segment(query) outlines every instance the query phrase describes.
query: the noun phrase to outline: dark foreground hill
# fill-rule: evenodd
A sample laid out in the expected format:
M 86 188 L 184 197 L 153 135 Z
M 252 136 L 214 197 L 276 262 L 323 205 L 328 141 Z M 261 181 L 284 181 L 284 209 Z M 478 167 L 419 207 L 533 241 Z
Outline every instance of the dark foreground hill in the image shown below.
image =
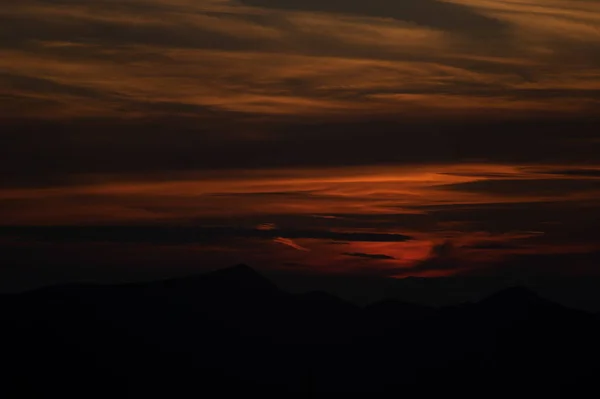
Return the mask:
M 444 308 L 433 308 L 390 300 L 360 308 L 323 292 L 294 295 L 284 292 L 247 266 L 239 266 L 203 275 L 149 283 L 108 286 L 80 285 L 53 287 L 27 293 L 0 296 L 1 353 L 5 371 L 0 375 L 0 396 L 8 398 L 36 397 L 227 398 L 254 396 L 260 398 L 329 398 L 337 395 L 382 398 L 458 396 L 483 398 L 527 395 L 537 397 L 585 397 L 598 392 L 597 374 L 600 369 L 600 317 L 562 307 L 520 287 L 502 291 L 477 303 Z

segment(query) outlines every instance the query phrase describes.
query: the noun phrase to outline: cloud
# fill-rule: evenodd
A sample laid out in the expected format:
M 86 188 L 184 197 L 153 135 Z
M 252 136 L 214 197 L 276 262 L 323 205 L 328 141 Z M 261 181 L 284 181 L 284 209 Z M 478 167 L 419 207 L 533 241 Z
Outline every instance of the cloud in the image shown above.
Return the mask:
M 275 224 L 271 223 L 263 223 L 258 225 L 257 224 L 256 229 L 259 230 L 267 231 L 272 230 L 276 230 L 277 228 L 277 226 Z
M 419 261 L 414 265 L 400 272 L 404 275 L 415 275 L 426 274 L 430 272 L 439 273 L 450 275 L 459 273 L 466 268 L 472 267 L 472 264 L 468 263 L 468 259 L 461 256 L 460 249 L 450 240 L 445 240 L 444 242 L 434 245 L 431 249 L 429 256 L 423 260 Z
M 359 253 L 355 252 L 353 253 L 343 253 L 343 255 L 353 257 L 363 258 L 367 259 L 376 260 L 392 260 L 396 259 L 395 257 L 383 254 L 377 254 Z
M 456 247 L 452 241 L 447 240 L 442 243 L 433 246 L 431 250 L 431 257 L 440 259 L 449 258 L 456 254 Z
M 276 237 L 273 241 L 290 247 L 295 249 L 301 251 L 309 252 L 311 250 L 298 244 L 292 240 L 288 238 L 280 237 Z
M 575 193 L 600 191 L 600 179 L 554 178 L 556 179 L 547 178 L 549 179 L 524 179 L 520 180 L 508 179 L 494 179 L 452 184 L 443 187 L 447 189 L 460 191 L 479 192 L 498 195 L 517 196 L 525 196 L 529 195 L 544 196 L 566 196 L 575 194 Z
M 238 115 L 205 110 L 194 118 L 168 117 L 141 119 L 100 118 L 68 121 L 28 121 L 17 119 L 4 121 L 0 139 L 6 144 L 0 147 L 0 172 L 5 176 L 1 184 L 8 187 L 12 185 L 28 186 L 55 184 L 59 182 L 80 181 L 85 175 L 146 175 L 214 170 L 245 170 L 364 166 L 376 164 L 412 165 L 469 163 L 473 161 L 531 165 L 550 163 L 555 165 L 580 164 L 584 159 L 593 160 L 600 149 L 600 141 L 593 142 L 600 125 L 600 121 L 572 118 L 553 120 L 530 119 L 510 122 L 495 120 L 461 120 L 460 124 L 443 120 L 421 121 L 319 122 L 296 122 L 289 124 L 266 124 L 242 118 Z M 527 190 L 527 183 L 516 181 L 515 185 Z M 476 185 L 456 188 L 473 191 Z M 344 142 L 344 151 L 339 151 L 339 143 Z M 580 182 L 581 187 L 596 183 Z M 550 182 L 540 184 L 555 185 Z
M 553 175 L 568 176 L 583 177 L 600 178 L 600 169 L 584 168 L 560 169 L 554 169 L 550 168 L 552 169 L 538 171 L 538 173 L 543 173 Z
M 393 265 L 419 263 L 431 244 L 450 239 L 454 248 L 435 247 L 422 268 L 448 273 L 465 269 L 474 256 L 488 255 L 485 265 L 508 253 L 531 250 L 565 252 L 597 247 L 598 183 L 600 72 L 600 3 L 565 0 L 518 2 L 466 0 L 329 1 L 221 0 L 24 0 L 11 2 L 0 9 L 0 176 L 0 223 L 35 227 L 5 230 L 1 235 L 18 235 L 50 245 L 61 242 L 116 246 L 132 243 L 172 245 L 183 251 L 186 244 L 225 242 L 261 244 L 283 237 L 292 241 L 311 240 L 311 258 L 318 252 L 322 263 L 358 264 L 322 242 L 347 242 L 349 254 L 390 254 L 398 259 Z M 496 250 L 524 231 L 544 231 L 522 239 L 523 248 Z M 301 251 L 286 251 L 286 256 L 301 258 Z M 37 225 L 88 225 L 42 228 Z M 332 215 L 335 219 L 316 218 L 309 215 Z M 419 250 L 402 252 L 413 243 Z
M 94 90 L 74 85 L 64 84 L 45 78 L 21 75 L 13 73 L 4 73 L 0 72 L 0 85 L 6 89 L 18 91 L 22 93 L 27 93 L 39 95 L 43 93 L 52 93 L 60 95 L 67 95 L 76 97 L 93 98 L 101 97 L 107 94 L 98 90 Z
M 542 236 L 536 235 L 528 238 L 528 240 L 543 241 L 555 240 L 554 244 L 569 242 L 598 242 L 599 237 L 594 231 L 595 220 L 600 216 L 598 201 L 591 198 L 588 200 L 582 199 L 578 201 L 567 198 L 562 200 L 546 201 L 517 200 L 508 202 L 493 202 L 477 204 L 456 204 L 426 206 L 417 208 L 427 213 L 430 218 L 437 221 L 441 225 L 448 223 L 455 223 L 464 234 L 479 231 L 485 231 L 495 234 L 502 234 L 529 231 L 542 231 L 546 233 Z
M 367 1 L 361 0 L 329 1 L 307 0 L 240 0 L 243 4 L 254 6 L 278 9 L 324 12 L 339 14 L 347 14 L 365 17 L 392 18 L 398 20 L 448 31 L 472 35 L 499 35 L 505 33 L 506 25 L 497 19 L 480 14 L 474 9 L 467 6 L 438 0 L 373 0 Z
M 283 116 L 330 118 L 402 117 L 465 114 L 510 114 L 592 113 L 598 103 L 598 59 L 587 57 L 600 42 L 592 27 L 599 11 L 591 6 L 585 11 L 567 1 L 535 7 L 514 3 L 451 2 L 432 0 L 388 0 L 336 2 L 249 0 L 244 4 L 264 7 L 248 7 L 231 1 L 169 2 L 163 0 L 84 2 L 22 1 L 0 11 L 1 68 L 12 76 L 3 96 L 5 116 L 16 115 L 41 118 L 107 116 L 190 115 L 222 112 L 221 119 L 231 119 L 232 114 L 265 115 L 272 119 Z M 484 46 L 460 41 L 447 31 L 495 42 Z M 308 13 L 295 10 L 328 11 L 324 13 Z
M 281 241 L 283 236 L 286 240 L 305 239 L 376 242 L 401 242 L 407 241 L 412 238 L 403 234 L 380 233 L 345 232 L 336 232 L 324 230 L 285 230 L 275 229 L 269 230 L 249 229 L 229 227 L 197 227 L 137 226 L 0 226 L 0 236 L 9 237 L 18 237 L 35 241 L 50 242 L 100 242 L 123 243 L 143 243 L 173 245 L 184 245 L 188 244 L 212 242 L 224 239 L 240 238 L 253 239 L 276 240 Z
M 484 241 L 465 246 L 462 247 L 466 249 L 485 250 L 511 250 L 520 249 L 523 247 L 513 243 L 505 242 Z

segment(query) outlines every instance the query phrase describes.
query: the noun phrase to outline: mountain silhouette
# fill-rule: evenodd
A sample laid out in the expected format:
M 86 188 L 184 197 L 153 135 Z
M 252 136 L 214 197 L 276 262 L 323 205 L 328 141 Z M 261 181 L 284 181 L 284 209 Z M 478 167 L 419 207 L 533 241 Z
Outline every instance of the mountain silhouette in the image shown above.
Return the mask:
M 185 298 L 189 301 L 194 301 L 199 306 L 210 300 L 225 302 L 235 302 L 239 305 L 243 305 L 249 301 L 268 299 L 273 296 L 281 295 L 283 293 L 272 282 L 246 265 L 238 265 L 233 267 L 219 270 L 205 274 L 159 281 L 143 284 L 137 286 L 145 290 L 147 294 L 160 292 L 164 295 L 174 298 Z
M 214 293 L 218 293 L 220 289 L 224 293 L 243 293 L 259 295 L 264 294 L 271 294 L 280 290 L 273 283 L 250 267 L 242 264 L 233 267 L 227 268 L 204 274 L 155 282 L 147 285 L 161 285 L 165 287 L 180 289 L 196 289 L 200 291 L 207 290 Z
M 424 397 L 459 394 L 463 397 L 503 397 L 507 395 L 542 395 L 546 397 L 573 397 L 593 388 L 600 347 L 600 317 L 553 303 L 524 287 L 504 289 L 477 302 L 436 308 L 390 299 L 360 307 L 321 291 L 290 295 L 248 266 L 242 265 L 209 273 L 159 281 L 113 285 L 83 284 L 51 287 L 25 293 L 0 296 L 2 355 L 9 370 L 0 379 L 3 397 L 31 396 L 94 397 L 186 397 L 193 395 L 228 398 L 249 395 L 300 398 L 358 394 L 376 398 L 393 396 Z
M 551 302 L 542 298 L 532 290 L 525 287 L 517 286 L 515 287 L 511 287 L 496 293 L 480 301 L 480 305 L 489 307 L 510 308 L 535 307 L 556 305 Z
M 388 317 L 391 314 L 395 314 L 397 318 L 401 318 L 404 320 L 421 320 L 432 316 L 435 312 L 434 308 L 422 305 L 404 302 L 394 299 L 387 299 L 368 305 L 365 310 L 373 314 L 377 314 Z

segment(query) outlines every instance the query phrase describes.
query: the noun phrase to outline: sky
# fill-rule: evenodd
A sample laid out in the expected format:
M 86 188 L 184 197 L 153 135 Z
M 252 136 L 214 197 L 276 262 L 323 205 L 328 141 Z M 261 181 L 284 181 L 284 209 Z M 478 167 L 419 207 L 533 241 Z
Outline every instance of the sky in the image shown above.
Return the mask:
M 99 0 L 19 0 L 0 8 L 0 279 L 4 289 L 46 282 L 179 273 L 217 268 L 243 262 L 260 269 L 322 275 L 350 275 L 387 277 L 515 274 L 600 275 L 600 5 L 595 0 Z

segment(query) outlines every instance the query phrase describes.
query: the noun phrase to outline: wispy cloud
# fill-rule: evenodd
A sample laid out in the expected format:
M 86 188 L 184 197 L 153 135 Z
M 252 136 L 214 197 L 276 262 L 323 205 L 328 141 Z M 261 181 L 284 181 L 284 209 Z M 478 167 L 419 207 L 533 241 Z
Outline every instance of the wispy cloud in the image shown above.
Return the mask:
M 533 3 L 418 0 L 330 3 L 325 2 L 249 0 L 241 3 L 230 1 L 168 2 L 157 0 L 114 2 L 62 2 L 25 0 L 0 10 L 0 32 L 4 32 L 0 66 L 6 73 L 0 78 L 9 115 L 20 114 L 54 117 L 61 116 L 144 116 L 155 113 L 186 115 L 209 114 L 215 110 L 248 114 L 336 116 L 350 112 L 361 115 L 393 115 L 421 112 L 476 114 L 501 110 L 516 112 L 587 112 L 598 105 L 600 45 L 599 22 L 600 9 L 595 2 L 558 1 Z
M 275 224 L 271 223 L 261 223 L 263 224 L 259 224 L 256 228 L 258 230 L 266 231 L 275 230 L 277 229 L 277 226 Z
M 302 246 L 298 244 L 294 241 L 291 239 L 282 237 L 278 237 L 273 240 L 273 241 L 290 247 L 300 251 L 306 251 L 306 252 L 310 251 L 309 249 Z
M 392 256 L 387 255 L 383 254 L 374 254 L 360 253 L 354 252 L 352 253 L 344 253 L 343 255 L 354 257 L 369 259 L 374 260 L 393 260 L 396 259 Z
M 245 0 L 26 0 L 9 2 L 0 9 L 0 175 L 0 225 L 32 226 L 30 230 L 4 232 L 4 237 L 23 234 L 42 246 L 64 241 L 84 245 L 186 247 L 186 257 L 205 251 L 229 261 L 237 248 L 250 259 L 298 263 L 320 270 L 342 270 L 349 267 L 388 275 L 412 268 L 414 273 L 453 273 L 460 269 L 455 259 L 493 263 L 504 257 L 556 253 L 585 253 L 597 248 L 598 182 L 600 75 L 600 2 L 579 0 L 396 0 L 349 1 Z M 207 250 L 206 236 L 220 238 L 221 251 Z M 454 253 L 444 256 L 435 253 L 443 242 L 452 242 Z M 59 225 L 88 226 L 80 229 L 50 230 Z M 190 228 L 173 232 L 163 227 L 176 225 Z M 114 231 L 98 228 L 105 225 L 122 226 Z M 273 241 L 298 251 L 282 251 Z M 342 249 L 330 241 L 347 243 Z

